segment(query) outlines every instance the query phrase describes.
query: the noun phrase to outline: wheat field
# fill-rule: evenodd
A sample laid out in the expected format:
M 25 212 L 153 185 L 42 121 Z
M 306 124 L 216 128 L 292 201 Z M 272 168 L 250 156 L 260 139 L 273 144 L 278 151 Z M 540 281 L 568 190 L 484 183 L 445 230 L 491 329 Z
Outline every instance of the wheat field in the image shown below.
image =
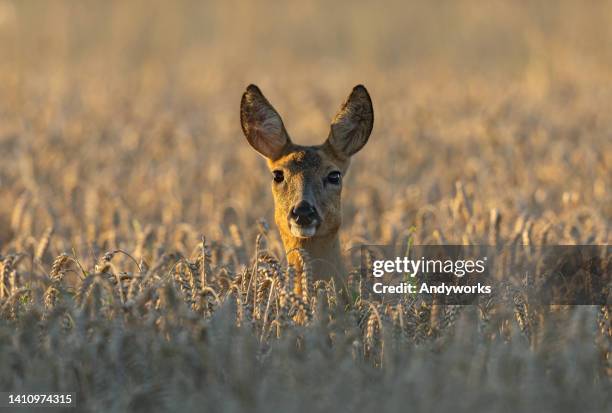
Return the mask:
M 354 159 L 345 182 L 341 239 L 345 250 L 361 244 L 494 244 L 509 252 L 527 245 L 609 244 L 612 209 L 612 31 L 610 2 L 385 2 L 264 2 L 62 1 L 0 1 L 0 392 L 76 392 L 76 412 L 216 411 L 318 411 L 603 412 L 612 410 L 612 333 L 609 305 L 568 307 L 554 310 L 528 301 L 529 281 L 509 296 L 470 306 L 432 306 L 411 296 L 391 305 L 368 294 L 366 281 L 353 270 L 346 281 L 353 294 L 346 303 L 333 283 L 309 282 L 309 257 L 304 256 L 303 295 L 294 294 L 295 270 L 287 265 L 273 218 L 270 172 L 242 135 L 238 112 L 241 94 L 249 83 L 257 83 L 281 115 L 294 142 L 317 145 L 327 137 L 331 118 L 354 84 L 365 83 L 373 98 L 375 122 L 370 142 Z

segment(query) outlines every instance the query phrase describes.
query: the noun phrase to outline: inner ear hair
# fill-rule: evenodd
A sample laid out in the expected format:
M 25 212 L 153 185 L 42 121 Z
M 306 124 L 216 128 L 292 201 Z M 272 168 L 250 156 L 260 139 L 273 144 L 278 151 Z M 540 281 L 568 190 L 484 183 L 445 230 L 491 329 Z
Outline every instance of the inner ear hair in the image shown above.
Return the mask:
M 281 117 L 278 113 L 265 97 L 257 86 L 253 85 L 249 85 L 242 96 L 240 113 L 242 130 L 250 145 L 259 153 L 269 159 L 275 160 L 280 157 L 290 141 Z
M 327 142 L 338 156 L 345 157 L 350 157 L 361 149 L 367 142 L 372 131 L 374 119 L 373 110 L 371 99 L 367 91 L 364 86 L 359 85 L 354 88 L 349 96 L 343 104 L 331 123 L 331 129 Z

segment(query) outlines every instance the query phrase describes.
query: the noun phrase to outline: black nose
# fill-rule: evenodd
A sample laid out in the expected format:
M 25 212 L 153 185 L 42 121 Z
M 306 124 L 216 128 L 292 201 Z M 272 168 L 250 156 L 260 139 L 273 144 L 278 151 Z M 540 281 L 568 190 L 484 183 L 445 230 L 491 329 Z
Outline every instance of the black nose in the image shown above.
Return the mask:
M 307 226 L 311 225 L 314 220 L 317 219 L 317 214 L 316 210 L 313 205 L 312 205 L 306 201 L 301 201 L 291 210 L 290 216 L 298 225 L 303 226 Z

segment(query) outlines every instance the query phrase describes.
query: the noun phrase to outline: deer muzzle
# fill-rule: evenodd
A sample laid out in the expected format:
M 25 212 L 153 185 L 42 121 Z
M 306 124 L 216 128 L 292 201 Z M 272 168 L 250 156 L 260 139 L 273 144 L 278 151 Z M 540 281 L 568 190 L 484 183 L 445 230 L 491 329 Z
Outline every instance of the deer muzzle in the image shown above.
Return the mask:
M 292 235 L 299 238 L 308 238 L 314 236 L 321 222 L 321 218 L 315 206 L 308 201 L 302 200 L 295 205 L 291 210 L 288 217 L 289 225 Z

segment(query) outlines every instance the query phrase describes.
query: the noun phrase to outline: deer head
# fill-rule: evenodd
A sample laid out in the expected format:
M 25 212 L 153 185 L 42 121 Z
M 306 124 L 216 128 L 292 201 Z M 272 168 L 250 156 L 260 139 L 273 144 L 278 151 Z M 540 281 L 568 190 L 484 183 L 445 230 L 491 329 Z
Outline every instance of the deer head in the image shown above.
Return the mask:
M 323 261 L 338 270 L 341 266 L 338 232 L 342 222 L 341 209 L 341 196 L 343 180 L 349 166 L 350 158 L 367 143 L 373 126 L 373 111 L 371 99 L 365 87 L 359 85 L 354 88 L 332 121 L 328 137 L 323 144 L 315 146 L 303 146 L 292 143 L 279 114 L 255 85 L 250 85 L 242 96 L 241 107 L 241 125 L 248 142 L 255 150 L 266 158 L 271 175 L 271 184 L 275 207 L 275 219 L 290 263 L 291 252 L 299 247 L 308 251 L 314 262 Z M 320 273 L 321 278 L 329 277 Z

